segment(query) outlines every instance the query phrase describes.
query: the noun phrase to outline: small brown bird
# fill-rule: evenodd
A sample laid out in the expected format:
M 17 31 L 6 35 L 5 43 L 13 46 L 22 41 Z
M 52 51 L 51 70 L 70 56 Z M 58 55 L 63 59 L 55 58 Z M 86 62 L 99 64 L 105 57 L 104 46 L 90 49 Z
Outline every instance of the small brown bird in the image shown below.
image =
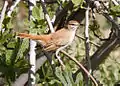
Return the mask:
M 51 33 L 47 35 L 35 35 L 24 33 L 20 33 L 19 32 L 18 37 L 23 38 L 28 38 L 36 41 L 41 44 L 43 45 L 41 46 L 43 46 L 45 51 L 52 51 L 57 49 L 60 48 L 60 47 L 65 45 L 69 43 L 73 43 L 72 42 L 75 36 L 76 29 L 78 28 L 79 24 L 78 22 L 74 20 L 70 20 L 64 27 L 57 31 L 53 33 Z

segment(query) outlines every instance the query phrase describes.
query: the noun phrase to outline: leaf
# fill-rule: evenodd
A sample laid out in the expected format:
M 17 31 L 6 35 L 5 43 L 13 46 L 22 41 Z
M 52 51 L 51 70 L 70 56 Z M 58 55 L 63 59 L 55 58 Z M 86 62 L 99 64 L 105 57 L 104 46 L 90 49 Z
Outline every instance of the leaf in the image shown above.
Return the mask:
M 56 79 L 54 79 L 49 82 L 50 85 L 54 85 L 55 83 L 59 84 L 59 86 L 63 86 L 62 85 L 60 81 Z M 60 84 L 61 84 L 61 85 L 60 85 Z
M 76 6 L 80 5 L 81 6 L 83 4 L 84 0 L 72 0 L 73 4 Z
M 81 73 L 78 73 L 76 77 L 75 84 L 78 86 L 83 86 L 83 78 Z
M 0 44 L 0 52 L 5 51 L 5 47 L 4 46 Z
M 13 40 L 11 43 L 10 41 L 7 45 L 8 48 L 15 48 L 15 42 Z
M 10 17 L 6 17 L 3 21 L 4 26 L 5 25 L 9 23 L 10 21 Z
M 55 73 L 56 75 L 63 84 L 65 86 L 67 86 L 67 83 L 63 75 L 62 76 L 62 72 L 61 68 L 57 67 Z
M 3 31 L 5 32 L 1 34 L 0 39 L 0 43 L 3 44 L 6 42 L 8 42 L 8 39 L 12 39 L 14 34 L 12 34 L 11 35 L 10 30 L 6 29 L 8 30 Z
M 41 6 L 39 7 L 34 7 L 32 13 L 35 19 L 39 20 L 44 19 L 44 15 L 42 11 L 42 7 Z
M 71 70 L 65 70 L 63 73 L 64 76 L 68 84 L 68 86 L 75 86 L 72 76 L 72 74 Z
M 39 18 L 40 16 L 40 12 L 38 7 L 34 7 L 32 13 L 35 19 Z
M 120 5 L 116 6 L 114 6 L 110 8 L 110 14 L 116 16 L 120 16 Z
M 23 39 L 23 41 L 17 54 L 17 59 L 16 60 L 19 58 L 23 58 L 23 55 L 24 57 L 27 53 L 27 49 L 29 48 L 29 40 L 27 39 Z
M 65 70 L 63 71 L 61 71 L 61 68 L 57 68 L 55 74 L 56 72 L 56 75 L 60 80 L 63 84 L 65 86 L 75 86 L 79 85 L 79 82 L 75 83 L 74 81 L 76 80 L 73 79 L 72 72 L 71 68 L 66 66 Z M 80 80 L 82 78 L 80 77 L 77 79 Z
M 30 66 L 27 60 L 23 58 L 21 58 L 14 64 L 15 72 L 16 72 L 20 75 L 21 74 L 27 72 L 30 67 Z
M 11 56 L 13 52 L 13 50 L 8 50 L 4 51 L 6 52 L 5 56 L 7 56 L 3 58 L 6 58 L 6 63 L 7 65 L 11 64 Z

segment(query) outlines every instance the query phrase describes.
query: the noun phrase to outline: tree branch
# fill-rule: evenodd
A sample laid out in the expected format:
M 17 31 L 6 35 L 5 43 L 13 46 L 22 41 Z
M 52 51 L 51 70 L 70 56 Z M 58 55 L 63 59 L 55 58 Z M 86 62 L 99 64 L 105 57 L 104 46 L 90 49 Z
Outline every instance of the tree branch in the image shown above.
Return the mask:
M 92 70 L 95 70 L 107 57 L 112 50 L 115 49 L 116 46 L 119 45 L 119 38 L 116 38 L 115 33 L 112 37 L 112 39 L 111 39 L 108 41 L 107 41 L 104 43 L 103 44 L 91 57 L 91 66 Z M 86 62 L 85 66 L 87 64 Z
M 95 86 L 99 86 L 98 85 L 96 81 L 93 77 L 82 64 L 78 62 L 75 58 L 70 56 L 69 54 L 62 50 L 60 51 L 67 56 L 68 58 L 69 56 L 69 60 L 70 59 L 76 63 L 85 73 L 89 76 L 95 85 Z
M 2 25 L 5 15 L 6 10 L 8 5 L 8 1 L 6 0 L 4 2 L 4 4 L 3 9 L 2 9 L 0 17 L 0 31 L 2 31 Z
M 91 41 L 89 42 L 98 48 L 100 47 L 100 45 L 95 43 Z M 85 40 L 85 38 L 80 36 L 77 34 L 76 33 L 76 37 L 81 38 L 79 39 Z
M 28 73 L 23 73 L 25 74 L 21 74 L 15 81 L 12 85 L 13 86 L 24 86 L 24 85 L 28 80 Z M 47 59 L 46 56 L 42 56 L 36 60 L 36 70 L 34 71 L 36 71 L 44 64 Z
M 41 3 L 45 17 L 47 21 L 49 28 L 52 33 L 54 32 L 54 29 L 49 16 L 45 6 L 44 0 L 41 0 Z
M 87 63 L 87 68 L 90 74 L 91 74 L 92 70 L 91 69 L 91 65 L 89 53 L 90 49 L 89 40 L 89 0 L 85 3 L 87 3 L 87 7 L 85 13 L 85 33 L 84 31 L 85 39 L 85 54 L 86 60 L 88 64 Z M 89 82 L 89 76 L 88 75 L 86 76 L 85 74 L 85 81 L 87 86 L 89 85 L 88 80 Z
M 87 67 L 90 72 L 91 70 L 91 66 L 89 54 L 90 47 L 89 42 L 89 3 L 86 4 L 88 5 L 85 13 L 85 49 L 86 55 L 86 59 L 88 62 L 88 66 Z
M 28 85 L 31 86 L 35 85 L 36 81 L 35 73 L 36 71 L 36 55 L 35 50 L 36 42 L 32 40 L 30 40 L 30 47 L 29 56 L 29 60 L 31 67 L 29 70 L 29 76 L 28 81 Z M 29 19 L 28 17 L 29 21 L 30 23 L 32 18 L 33 18 L 32 15 L 32 10 L 35 5 L 36 7 L 36 0 L 30 0 L 28 1 L 29 9 Z M 32 33 L 34 32 L 30 30 L 30 33 Z M 28 27 L 31 28 L 31 26 Z
M 12 5 L 7 13 L 7 16 L 10 17 L 11 17 L 11 15 L 14 9 L 21 0 L 16 0 L 14 4 Z

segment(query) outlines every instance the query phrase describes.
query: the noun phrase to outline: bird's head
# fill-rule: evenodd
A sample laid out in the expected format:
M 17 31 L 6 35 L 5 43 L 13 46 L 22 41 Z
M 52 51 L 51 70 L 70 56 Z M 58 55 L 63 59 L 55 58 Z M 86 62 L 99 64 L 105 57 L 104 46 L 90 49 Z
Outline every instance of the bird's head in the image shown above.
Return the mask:
M 74 20 L 70 20 L 67 24 L 67 28 L 70 30 L 76 30 L 79 26 L 80 25 L 79 22 L 78 22 Z

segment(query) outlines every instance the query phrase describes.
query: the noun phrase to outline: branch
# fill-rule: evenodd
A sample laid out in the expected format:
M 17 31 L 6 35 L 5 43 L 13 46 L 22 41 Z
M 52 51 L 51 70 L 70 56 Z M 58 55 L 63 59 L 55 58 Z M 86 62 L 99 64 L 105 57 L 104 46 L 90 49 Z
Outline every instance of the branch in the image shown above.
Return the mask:
M 12 85 L 13 86 L 24 86 L 24 85 L 28 80 L 28 73 L 23 73 L 25 74 L 21 74 Z M 37 59 L 36 64 L 36 70 L 34 71 L 36 71 L 44 64 L 47 59 L 45 56 L 41 56 L 41 57 Z
M 22 74 L 18 77 L 20 78 L 17 78 L 15 82 L 14 81 L 13 86 L 18 86 L 16 84 L 18 83 L 19 86 L 23 86 L 23 84 L 25 84 L 28 80 L 28 74 L 26 73 L 24 74 Z M 36 64 L 36 71 L 44 64 L 47 59 L 46 56 L 41 56 L 41 57 L 37 59 Z M 62 11 L 61 9 L 61 11 L 58 17 L 57 15 L 57 20 L 60 20 L 58 19 L 63 17 L 64 16 L 60 16 L 61 15 L 66 14 L 63 12 L 68 11 L 69 8 L 71 8 L 71 4 L 70 6 L 71 3 L 73 7 L 73 4 L 71 2 L 66 6 L 65 7 Z M 56 23 L 58 23 L 57 21 Z
M 113 30 L 112 28 L 110 34 L 109 32 L 109 37 L 105 38 L 101 38 L 101 37 L 97 35 L 95 31 L 93 31 L 94 36 L 95 36 L 101 41 L 105 41 L 110 40 L 112 33 L 113 35 Z
M 87 63 L 87 68 L 90 74 L 91 74 L 92 70 L 91 69 L 91 65 L 89 53 L 90 49 L 89 40 L 89 0 L 87 2 L 86 0 L 87 6 L 85 13 L 85 33 L 84 31 L 85 39 L 85 54 L 86 60 L 88 64 Z M 86 85 L 90 85 L 88 84 L 89 78 L 88 74 L 87 77 L 85 74 L 84 78 L 85 76 Z M 97 84 L 97 86 L 98 86 L 98 85 Z
M 112 1 L 117 7 L 119 4 L 116 0 L 112 0 Z
M 107 13 L 103 12 L 102 15 L 116 27 L 112 29 L 115 29 L 116 31 L 116 33 L 113 33 L 113 34 L 109 40 L 104 42 L 100 48 L 98 48 L 98 50 L 92 55 L 90 61 L 91 59 L 91 64 L 92 70 L 95 70 L 107 57 L 112 50 L 118 45 L 119 45 L 119 41 L 120 43 L 119 39 L 120 31 L 119 32 L 120 28 L 120 25 L 115 22 L 116 21 L 112 19 Z M 104 8 L 107 10 L 107 9 L 105 6 Z M 87 66 L 87 63 L 84 65 Z M 104 5 L 103 2 L 102 4 Z M 89 0 L 91 1 L 93 0 Z
M 82 64 L 78 62 L 75 58 L 70 56 L 69 54 L 62 50 L 61 52 L 68 57 L 73 61 L 86 73 L 91 79 L 95 85 L 95 86 L 99 86 L 98 85 L 96 81 L 93 77 Z
M 116 23 L 116 21 L 111 18 L 107 13 L 103 12 L 102 15 L 109 21 L 114 25 L 114 28 L 111 28 L 115 30 L 115 31 L 108 41 L 104 42 L 102 46 L 91 56 L 91 61 L 92 65 L 91 63 L 92 67 L 92 70 L 96 69 L 96 67 L 98 67 L 107 57 L 112 50 L 118 45 L 119 45 L 120 40 L 119 42 L 120 30 L 120 25 Z
M 2 31 L 2 25 L 5 15 L 6 10 L 8 5 L 8 1 L 6 0 L 4 2 L 4 4 L 3 9 L 2 9 L 0 17 L 0 31 Z
M 115 49 L 116 46 L 119 45 L 119 41 L 120 43 L 119 38 L 116 37 L 115 34 L 110 38 L 113 38 L 108 41 L 104 42 L 102 46 L 92 55 L 90 61 L 91 59 L 91 64 L 92 70 L 95 70 L 107 57 L 112 50 Z M 87 64 L 86 62 L 85 66 Z
M 95 43 L 91 41 L 89 41 L 90 43 L 94 45 L 98 48 L 100 47 L 100 45 Z M 76 37 L 81 38 L 79 39 L 85 40 L 85 38 L 80 36 L 76 34 Z
M 112 50 L 116 48 L 116 46 L 120 45 L 120 41 L 119 38 L 120 36 L 115 36 L 117 35 L 114 33 L 113 32 L 113 36 L 112 34 L 110 40 L 104 42 L 100 48 L 98 48 L 98 50 L 92 55 L 90 59 L 91 63 L 92 70 L 95 70 L 97 67 L 98 69 L 98 67 L 107 57 Z M 118 30 L 120 26 L 110 17 L 111 18 L 107 17 L 110 15 L 106 15 L 108 16 L 106 17 L 108 21 L 109 19 L 109 21 L 114 23 L 113 24 Z M 76 76 L 78 72 L 80 72 L 79 68 L 78 70 L 75 74 Z M 87 63 L 83 64 L 87 67 L 88 64 Z M 79 13 L 75 14 L 78 15 L 76 14 L 80 15 L 82 13 Z M 120 35 L 120 31 L 118 31 L 118 34 Z M 81 62 L 84 63 L 84 60 Z M 81 16 L 77 17 L 79 18 Z
M 47 11 L 46 8 L 44 0 L 41 0 L 41 4 L 43 9 L 43 11 L 45 15 L 45 17 L 47 21 L 49 28 L 52 33 L 54 32 L 54 29 L 49 16 Z
M 116 21 L 111 18 L 106 12 L 102 11 L 102 15 L 108 20 L 115 25 L 118 30 L 120 30 L 120 25 L 116 23 Z M 102 1 L 102 5 L 103 5 L 105 10 L 108 11 L 108 10 L 104 3 Z M 115 5 L 120 5 L 114 0 L 112 0 Z M 101 4 L 98 2 L 97 2 L 97 3 Z M 91 1 L 92 1 L 93 0 L 91 0 Z
M 11 17 L 11 15 L 14 9 L 21 0 L 16 0 L 14 4 L 12 5 L 7 13 L 7 16 L 10 17 Z
M 54 26 L 58 25 L 61 21 L 63 17 L 67 14 L 68 10 L 69 10 L 73 8 L 73 5 L 72 1 L 68 1 L 70 2 L 61 10 L 60 11 L 56 16 L 55 23 L 54 21 Z M 62 22 L 63 22 L 63 21 L 62 20 Z
M 91 71 L 91 66 L 89 54 L 90 47 L 89 42 L 89 3 L 86 4 L 88 4 L 85 14 L 85 49 L 86 55 L 86 59 L 88 62 L 88 70 Z
M 116 23 L 116 21 L 111 18 L 107 13 L 103 13 L 103 16 L 108 20 L 114 25 L 115 25 L 116 29 L 120 30 L 120 25 Z
M 29 70 L 29 76 L 28 85 L 31 86 L 35 85 L 36 80 L 35 76 L 36 68 L 36 55 L 35 50 L 36 42 L 32 40 L 30 40 L 30 49 L 29 53 L 30 57 L 29 55 L 29 60 L 31 67 Z M 35 5 L 36 7 L 36 0 L 30 0 L 28 1 L 29 9 L 29 19 L 28 17 L 29 21 L 30 23 L 32 18 L 33 18 L 32 14 L 32 10 Z M 30 33 L 33 33 L 31 30 Z M 31 26 L 28 27 L 31 28 Z

